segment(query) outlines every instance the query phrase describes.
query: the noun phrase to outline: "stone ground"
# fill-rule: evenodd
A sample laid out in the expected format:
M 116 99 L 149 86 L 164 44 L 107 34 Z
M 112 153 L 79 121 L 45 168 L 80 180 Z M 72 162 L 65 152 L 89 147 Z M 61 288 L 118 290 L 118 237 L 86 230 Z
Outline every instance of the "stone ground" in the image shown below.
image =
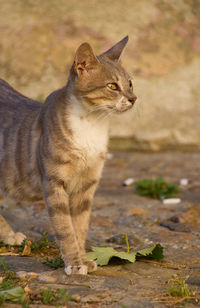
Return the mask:
M 9 265 L 11 270 L 18 271 L 22 270 L 39 273 L 37 280 L 30 283 L 29 288 L 40 288 L 44 285 L 67 288 L 71 294 L 80 299 L 79 303 L 69 302 L 68 307 L 72 308 L 79 307 L 134 307 L 138 308 L 147 307 L 200 307 L 200 177 L 200 153 L 148 153 L 114 152 L 112 158 L 107 161 L 99 188 L 96 194 L 87 246 L 109 246 L 126 251 L 125 234 L 128 234 L 131 250 L 135 250 L 150 247 L 154 243 L 161 243 L 164 248 L 165 258 L 161 261 L 139 261 L 133 264 L 113 265 L 102 267 L 92 274 L 85 276 L 76 276 L 66 277 L 61 269 L 53 271 L 42 263 L 42 258 L 13 256 L 5 256 L 5 263 Z M 133 192 L 133 187 L 123 187 L 122 183 L 127 178 L 132 177 L 136 180 L 161 176 L 167 181 L 178 184 L 181 179 L 186 177 L 189 181 L 188 185 L 184 186 L 179 196 L 182 201 L 178 204 L 170 204 L 166 205 L 161 201 L 139 196 Z M 3 209 L 3 214 L 15 229 L 23 232 L 32 239 L 40 238 L 42 232 L 46 231 L 51 235 L 47 214 L 45 207 L 41 204 L 12 209 Z M 172 275 L 179 275 L 186 280 L 188 287 L 196 293 L 191 299 L 175 298 L 168 295 Z M 40 304 L 32 307 L 42 307 Z M 4 304 L 8 308 L 11 304 Z

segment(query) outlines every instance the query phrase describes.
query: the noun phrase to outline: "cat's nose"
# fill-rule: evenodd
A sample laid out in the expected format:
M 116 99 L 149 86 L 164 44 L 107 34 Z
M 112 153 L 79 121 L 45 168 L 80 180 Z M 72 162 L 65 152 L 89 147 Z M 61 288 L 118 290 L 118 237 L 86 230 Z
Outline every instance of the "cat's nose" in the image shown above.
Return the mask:
M 132 103 L 132 106 L 134 104 L 137 99 L 137 97 L 135 96 L 133 97 L 128 99 L 128 101 Z

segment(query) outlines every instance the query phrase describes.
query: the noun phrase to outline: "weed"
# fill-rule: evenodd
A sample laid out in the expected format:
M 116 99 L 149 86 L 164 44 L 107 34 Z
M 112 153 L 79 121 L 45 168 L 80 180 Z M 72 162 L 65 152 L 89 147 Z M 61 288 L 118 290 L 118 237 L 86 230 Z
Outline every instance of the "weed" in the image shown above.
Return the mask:
M 24 239 L 21 244 L 18 248 L 18 252 L 23 252 L 24 249 L 27 241 L 29 240 L 25 239 Z
M 0 270 L 7 271 L 8 270 L 8 266 L 6 265 L 4 261 L 6 259 L 2 257 L 1 259 L 0 257 Z
M 184 279 L 180 276 L 174 276 L 176 275 L 172 276 L 172 280 L 171 278 L 168 283 L 170 284 L 169 293 L 171 296 L 178 297 L 189 297 L 193 296 L 193 292 L 189 289 Z
M 56 296 L 56 294 L 54 290 L 51 289 L 53 288 L 48 287 L 48 289 L 42 291 L 42 302 L 45 304 L 53 304 L 51 303 L 55 302 Z
M 135 182 L 136 193 L 143 196 L 149 196 L 155 199 L 160 199 L 174 197 L 180 191 L 179 187 L 175 184 L 169 184 L 165 182 L 162 178 L 163 177 L 159 177 L 156 179 L 144 179 L 140 181 Z
M 9 245 L 1 241 L 0 242 L 0 248 L 3 247 L 9 247 Z
M 51 268 L 56 269 L 62 267 L 64 267 L 64 262 L 62 258 L 61 257 L 51 258 L 46 257 L 43 261 L 43 263 L 50 267 Z
M 38 101 L 42 103 L 44 103 L 45 99 L 44 93 L 43 95 L 42 93 L 38 95 L 36 99 Z
M 3 280 L 1 284 L 0 285 L 0 290 L 6 290 L 11 289 L 17 286 L 18 282 L 19 282 L 19 278 L 17 278 L 16 273 L 11 271 L 9 271 L 6 268 L 5 272 L 5 275 Z
M 122 303 L 118 303 L 119 306 L 123 308 L 127 308 L 127 306 L 126 305 Z
M 31 243 L 31 252 L 36 253 L 43 251 L 44 252 L 50 247 L 51 243 L 49 240 L 46 232 L 44 232 L 39 240 L 37 240 Z M 18 248 L 18 252 L 23 252 L 26 245 L 29 240 L 28 239 L 24 239 L 20 247 Z
M 49 248 L 50 243 L 48 238 L 47 233 L 44 232 L 39 240 L 34 241 L 31 245 L 31 251 L 36 253 L 37 252 L 42 250 L 44 251 Z
M 67 289 L 60 289 L 54 290 L 50 287 L 48 287 L 48 289 L 43 290 L 41 294 L 42 296 L 42 300 L 43 304 L 54 304 L 58 305 L 58 304 L 62 305 L 67 304 L 67 303 L 69 300 L 73 300 L 73 297 L 69 294 Z
M 23 307 L 27 307 L 28 299 L 25 293 L 23 288 L 21 286 L 17 286 L 17 287 L 6 290 L 0 291 L 0 303 L 9 302 L 15 303 L 19 303 L 23 305 Z

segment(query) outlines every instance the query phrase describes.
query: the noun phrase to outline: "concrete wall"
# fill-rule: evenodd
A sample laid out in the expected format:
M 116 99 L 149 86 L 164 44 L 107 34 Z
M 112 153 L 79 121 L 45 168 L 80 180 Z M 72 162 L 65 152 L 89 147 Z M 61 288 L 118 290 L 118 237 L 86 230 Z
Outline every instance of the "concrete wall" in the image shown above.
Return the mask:
M 55 89 L 60 87 L 66 82 L 68 70 L 73 58 L 74 53 L 79 44 L 85 41 L 90 42 L 97 53 L 106 49 L 129 33 L 130 40 L 122 59 L 124 64 L 134 76 L 134 85 L 138 100 L 134 110 L 121 116 L 117 116 L 112 119 L 111 132 L 112 139 L 111 144 L 114 148 L 142 150 L 180 149 L 187 150 L 200 150 L 200 38 L 199 34 L 200 24 L 200 0 L 122 0 L 109 1 L 86 0 L 82 1 L 74 0 L 0 0 L 0 76 L 22 93 L 33 98 L 44 97 Z

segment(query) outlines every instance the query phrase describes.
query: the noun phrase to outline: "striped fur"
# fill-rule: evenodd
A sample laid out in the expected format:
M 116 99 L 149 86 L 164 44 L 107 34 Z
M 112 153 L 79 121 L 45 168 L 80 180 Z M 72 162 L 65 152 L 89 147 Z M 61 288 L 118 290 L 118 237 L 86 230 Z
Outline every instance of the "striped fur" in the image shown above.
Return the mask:
M 93 197 L 101 175 L 106 152 L 108 137 L 108 116 L 114 112 L 122 112 L 131 108 L 135 100 L 129 75 L 122 67 L 118 60 L 127 40 L 126 38 L 100 57 L 95 57 L 89 44 L 85 43 L 80 46 L 76 53 L 67 85 L 49 95 L 43 104 L 25 97 L 16 91 L 4 81 L 0 79 L 0 193 L 7 202 L 24 203 L 30 203 L 45 198 L 51 223 L 53 227 L 66 267 L 66 274 L 76 273 L 85 274 L 96 269 L 95 262 L 87 260 L 85 252 L 85 241 L 87 236 Z M 23 234 L 15 234 L 11 228 L 1 216 L 0 219 L 0 228 L 6 231 L 0 234 L 0 240 L 10 241 L 10 236 L 16 244 L 24 238 Z M 110 89 L 109 83 L 118 83 L 118 91 Z

